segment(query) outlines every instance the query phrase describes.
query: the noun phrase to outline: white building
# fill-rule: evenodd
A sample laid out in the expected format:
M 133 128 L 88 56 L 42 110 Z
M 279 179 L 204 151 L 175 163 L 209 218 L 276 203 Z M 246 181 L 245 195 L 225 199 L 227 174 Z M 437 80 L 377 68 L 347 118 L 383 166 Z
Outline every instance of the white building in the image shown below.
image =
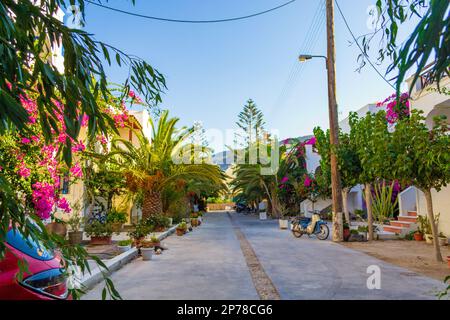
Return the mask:
M 440 115 L 445 115 L 450 125 L 450 96 L 437 91 L 437 87 L 435 83 L 431 83 L 428 76 L 429 71 L 425 70 L 421 75 L 411 91 L 411 108 L 423 111 L 427 126 L 431 129 L 433 125 L 433 117 Z M 410 187 L 400 194 L 399 198 L 400 216 L 407 216 L 416 214 L 425 216 L 427 212 L 424 194 L 415 187 Z M 432 190 L 432 193 L 434 214 L 440 214 L 440 218 L 438 227 L 439 231 L 448 237 L 450 236 L 450 187 L 446 186 L 440 191 Z M 450 80 L 448 76 L 441 80 L 440 88 L 445 88 L 450 91 Z M 413 76 L 406 80 L 408 87 L 411 87 Z M 401 229 L 399 233 L 404 233 L 405 229 Z

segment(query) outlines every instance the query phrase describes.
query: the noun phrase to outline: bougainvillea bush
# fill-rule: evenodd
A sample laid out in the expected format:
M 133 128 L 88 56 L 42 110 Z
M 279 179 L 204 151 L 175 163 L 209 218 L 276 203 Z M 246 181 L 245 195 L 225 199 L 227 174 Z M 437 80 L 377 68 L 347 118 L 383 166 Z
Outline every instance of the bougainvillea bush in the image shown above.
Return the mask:
M 386 119 L 389 124 L 394 124 L 399 120 L 408 117 L 410 114 L 410 98 L 408 93 L 403 93 L 398 98 L 396 93 L 390 96 L 383 101 L 377 103 L 377 107 L 386 106 Z

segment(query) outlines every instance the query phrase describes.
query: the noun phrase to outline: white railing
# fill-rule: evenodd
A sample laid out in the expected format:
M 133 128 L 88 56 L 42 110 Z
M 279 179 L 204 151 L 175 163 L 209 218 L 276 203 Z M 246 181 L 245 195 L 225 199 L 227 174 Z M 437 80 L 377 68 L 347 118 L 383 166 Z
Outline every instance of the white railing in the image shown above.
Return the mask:
M 418 206 L 417 205 L 418 190 L 416 187 L 412 186 L 403 191 L 398 195 L 399 211 L 400 216 L 406 216 L 408 215 L 408 211 L 417 211 Z

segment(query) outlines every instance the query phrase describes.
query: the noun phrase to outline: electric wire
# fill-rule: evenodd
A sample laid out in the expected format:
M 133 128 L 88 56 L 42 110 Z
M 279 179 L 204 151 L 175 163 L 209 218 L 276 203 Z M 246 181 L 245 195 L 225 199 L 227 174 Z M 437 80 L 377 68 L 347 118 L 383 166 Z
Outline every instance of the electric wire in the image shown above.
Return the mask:
M 395 90 L 397 90 L 395 86 L 388 81 L 375 66 L 372 62 L 369 57 L 364 51 L 361 47 L 349 25 L 347 20 L 337 0 L 335 0 L 336 5 L 341 16 L 349 32 L 357 46 L 363 55 L 366 59 L 366 60 L 379 76 L 390 86 Z
M 202 20 L 189 20 L 166 18 L 146 15 L 132 12 L 112 7 L 96 2 L 88 0 L 84 1 L 95 6 L 103 8 L 112 11 L 136 17 L 154 20 L 167 22 L 180 23 L 191 23 L 195 24 L 214 23 L 219 23 L 243 20 L 263 15 L 280 9 L 293 3 L 298 0 L 291 0 L 279 5 L 266 10 L 251 14 L 247 15 L 229 18 L 220 19 Z
M 319 3 L 311 23 L 307 32 L 307 35 L 302 44 L 300 48 L 299 53 L 311 53 L 317 42 L 318 37 L 323 29 L 325 24 L 325 1 L 323 0 Z M 305 67 L 304 64 L 299 63 L 297 56 L 294 62 L 290 71 L 287 79 L 282 89 L 282 90 L 275 103 L 274 109 L 281 107 L 289 96 L 292 89 L 298 81 L 302 74 Z

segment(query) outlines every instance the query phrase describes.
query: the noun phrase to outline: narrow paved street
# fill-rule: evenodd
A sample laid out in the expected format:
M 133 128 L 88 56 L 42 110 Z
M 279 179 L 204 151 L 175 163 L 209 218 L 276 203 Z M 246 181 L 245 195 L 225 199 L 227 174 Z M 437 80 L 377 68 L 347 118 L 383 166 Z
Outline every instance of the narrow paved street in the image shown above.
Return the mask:
M 234 227 L 228 213 L 208 213 L 204 224 L 183 237 L 171 236 L 163 242 L 170 249 L 148 262 L 138 259 L 113 274 L 112 278 L 123 299 L 259 299 L 261 292 L 260 284 L 254 286 L 255 272 L 255 262 L 251 261 L 251 268 L 248 267 L 249 256 L 243 254 L 241 243 L 236 234 L 236 228 L 244 235 L 256 255 L 267 281 L 274 286 L 280 299 L 434 299 L 436 290 L 442 288 L 442 282 L 422 276 L 329 241 L 321 241 L 306 237 L 297 240 L 287 231 L 282 231 L 277 228 L 277 221 L 260 221 L 255 217 L 231 213 Z M 381 271 L 381 289 L 369 290 L 366 284 L 368 277 L 367 268 L 372 265 L 378 266 Z M 100 299 L 102 287 L 101 283 L 85 295 L 83 299 Z

